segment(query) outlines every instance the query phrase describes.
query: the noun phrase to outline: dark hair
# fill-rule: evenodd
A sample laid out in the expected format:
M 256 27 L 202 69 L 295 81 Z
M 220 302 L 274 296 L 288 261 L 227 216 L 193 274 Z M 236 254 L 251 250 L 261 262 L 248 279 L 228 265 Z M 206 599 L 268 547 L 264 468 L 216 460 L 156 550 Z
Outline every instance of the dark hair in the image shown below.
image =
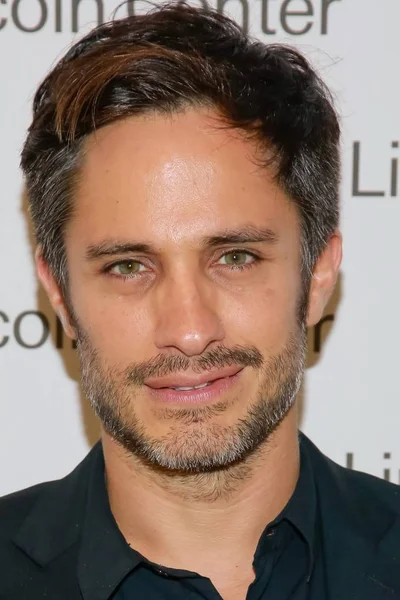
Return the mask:
M 338 224 L 339 150 L 340 129 L 329 91 L 302 54 L 292 48 L 277 44 L 265 44 L 247 37 L 232 20 L 211 9 L 196 8 L 181 2 L 157 7 L 145 15 L 133 16 L 103 24 L 78 41 L 57 64 L 37 90 L 33 105 L 33 118 L 22 153 L 21 165 L 25 175 L 34 229 L 44 257 L 64 290 L 67 283 L 67 269 L 64 246 L 64 227 L 73 209 L 73 193 L 82 157 L 82 143 L 95 129 L 124 117 L 150 112 L 176 112 L 188 106 L 211 106 L 216 108 L 227 126 L 242 129 L 265 150 L 265 164 L 271 164 L 271 151 L 276 175 L 281 186 L 298 207 L 302 226 L 302 255 L 303 273 L 309 275 L 316 260 Z

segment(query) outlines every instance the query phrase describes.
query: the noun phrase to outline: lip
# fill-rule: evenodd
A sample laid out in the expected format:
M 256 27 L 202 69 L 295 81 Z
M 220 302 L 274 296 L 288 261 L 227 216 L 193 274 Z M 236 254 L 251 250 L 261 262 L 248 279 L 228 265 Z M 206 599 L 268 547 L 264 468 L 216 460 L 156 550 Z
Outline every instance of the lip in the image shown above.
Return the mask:
M 205 404 L 215 402 L 219 400 L 222 394 L 230 389 L 236 384 L 242 373 L 244 367 L 238 368 L 237 366 L 226 369 L 222 369 L 217 372 L 212 373 L 206 373 L 200 377 L 194 378 L 176 376 L 169 380 L 175 384 L 171 387 L 167 386 L 154 387 L 156 386 L 146 384 L 152 398 L 159 402 L 169 404 Z M 172 387 L 187 387 L 195 385 L 200 385 L 207 382 L 211 384 L 203 388 L 190 390 L 180 390 L 172 389 Z M 160 378 L 157 383 L 167 381 Z M 229 370 L 231 374 L 227 374 Z M 225 375 L 221 376 L 222 372 Z
M 205 384 L 210 382 L 211 383 L 219 379 L 222 379 L 233 376 L 240 372 L 243 368 L 236 365 L 234 365 L 215 371 L 207 371 L 200 375 L 186 374 L 187 373 L 179 374 L 173 374 L 169 376 L 157 378 L 150 378 L 145 381 L 145 385 L 150 388 L 155 390 L 163 388 L 189 387 L 193 387 Z

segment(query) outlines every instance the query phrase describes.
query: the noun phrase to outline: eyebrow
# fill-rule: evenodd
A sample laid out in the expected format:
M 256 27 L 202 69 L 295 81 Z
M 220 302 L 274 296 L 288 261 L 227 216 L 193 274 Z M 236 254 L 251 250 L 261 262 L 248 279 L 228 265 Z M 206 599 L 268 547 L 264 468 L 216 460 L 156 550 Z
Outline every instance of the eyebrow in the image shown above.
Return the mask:
M 253 226 L 247 226 L 237 229 L 227 229 L 215 235 L 206 237 L 202 242 L 203 248 L 213 248 L 217 246 L 229 244 L 229 245 L 249 243 L 266 243 L 273 245 L 277 243 L 278 239 L 277 235 L 272 229 L 266 228 L 260 228 Z M 123 243 L 111 241 L 106 241 L 88 246 L 85 257 L 89 260 L 95 260 L 102 257 L 133 253 L 157 254 L 157 252 L 153 245 L 149 243 Z
M 278 241 L 278 236 L 272 229 L 266 228 L 261 228 L 250 225 L 242 228 L 226 230 L 214 236 L 207 237 L 204 243 L 204 247 L 212 247 L 224 244 L 234 244 L 255 243 L 259 243 L 263 242 L 272 245 L 276 244 Z
M 145 243 L 121 243 L 109 241 L 106 241 L 101 243 L 88 246 L 86 253 L 86 258 L 89 260 L 95 260 L 102 257 L 133 253 L 145 253 L 150 254 L 155 252 L 153 247 L 149 244 Z

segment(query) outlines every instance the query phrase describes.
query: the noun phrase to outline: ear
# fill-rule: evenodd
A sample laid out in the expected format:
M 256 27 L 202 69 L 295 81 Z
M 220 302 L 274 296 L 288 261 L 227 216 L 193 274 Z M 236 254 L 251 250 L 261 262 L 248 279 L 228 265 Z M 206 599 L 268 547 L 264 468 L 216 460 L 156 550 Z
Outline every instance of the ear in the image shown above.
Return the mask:
M 65 333 L 72 339 L 76 339 L 76 333 L 71 321 L 68 311 L 66 307 L 62 293 L 54 275 L 48 264 L 44 259 L 41 251 L 41 247 L 37 247 L 35 254 L 35 259 L 37 275 L 43 286 L 46 292 L 50 302 L 61 322 Z
M 312 326 L 318 323 L 322 317 L 324 310 L 331 295 L 335 287 L 342 258 L 342 238 L 339 231 L 335 231 L 329 240 L 325 248 L 318 258 L 313 270 L 309 295 L 307 325 Z

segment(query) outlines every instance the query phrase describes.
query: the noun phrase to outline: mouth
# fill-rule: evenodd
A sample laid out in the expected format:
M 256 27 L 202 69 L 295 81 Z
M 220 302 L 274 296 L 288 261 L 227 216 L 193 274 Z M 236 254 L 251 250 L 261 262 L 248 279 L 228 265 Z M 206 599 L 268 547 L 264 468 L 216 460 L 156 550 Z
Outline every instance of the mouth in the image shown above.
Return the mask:
M 232 366 L 212 373 L 206 373 L 201 376 L 181 375 L 170 376 L 167 378 L 161 378 L 147 381 L 146 386 L 153 398 L 159 401 L 169 403 L 206 403 L 218 400 L 222 394 L 234 385 L 235 385 L 241 374 L 243 367 Z
M 179 387 L 163 388 L 161 389 L 172 389 L 178 391 L 190 391 L 195 390 L 202 389 L 211 385 L 212 385 L 213 382 L 209 382 L 211 381 L 195 386 L 186 386 L 188 387 L 183 386 Z

